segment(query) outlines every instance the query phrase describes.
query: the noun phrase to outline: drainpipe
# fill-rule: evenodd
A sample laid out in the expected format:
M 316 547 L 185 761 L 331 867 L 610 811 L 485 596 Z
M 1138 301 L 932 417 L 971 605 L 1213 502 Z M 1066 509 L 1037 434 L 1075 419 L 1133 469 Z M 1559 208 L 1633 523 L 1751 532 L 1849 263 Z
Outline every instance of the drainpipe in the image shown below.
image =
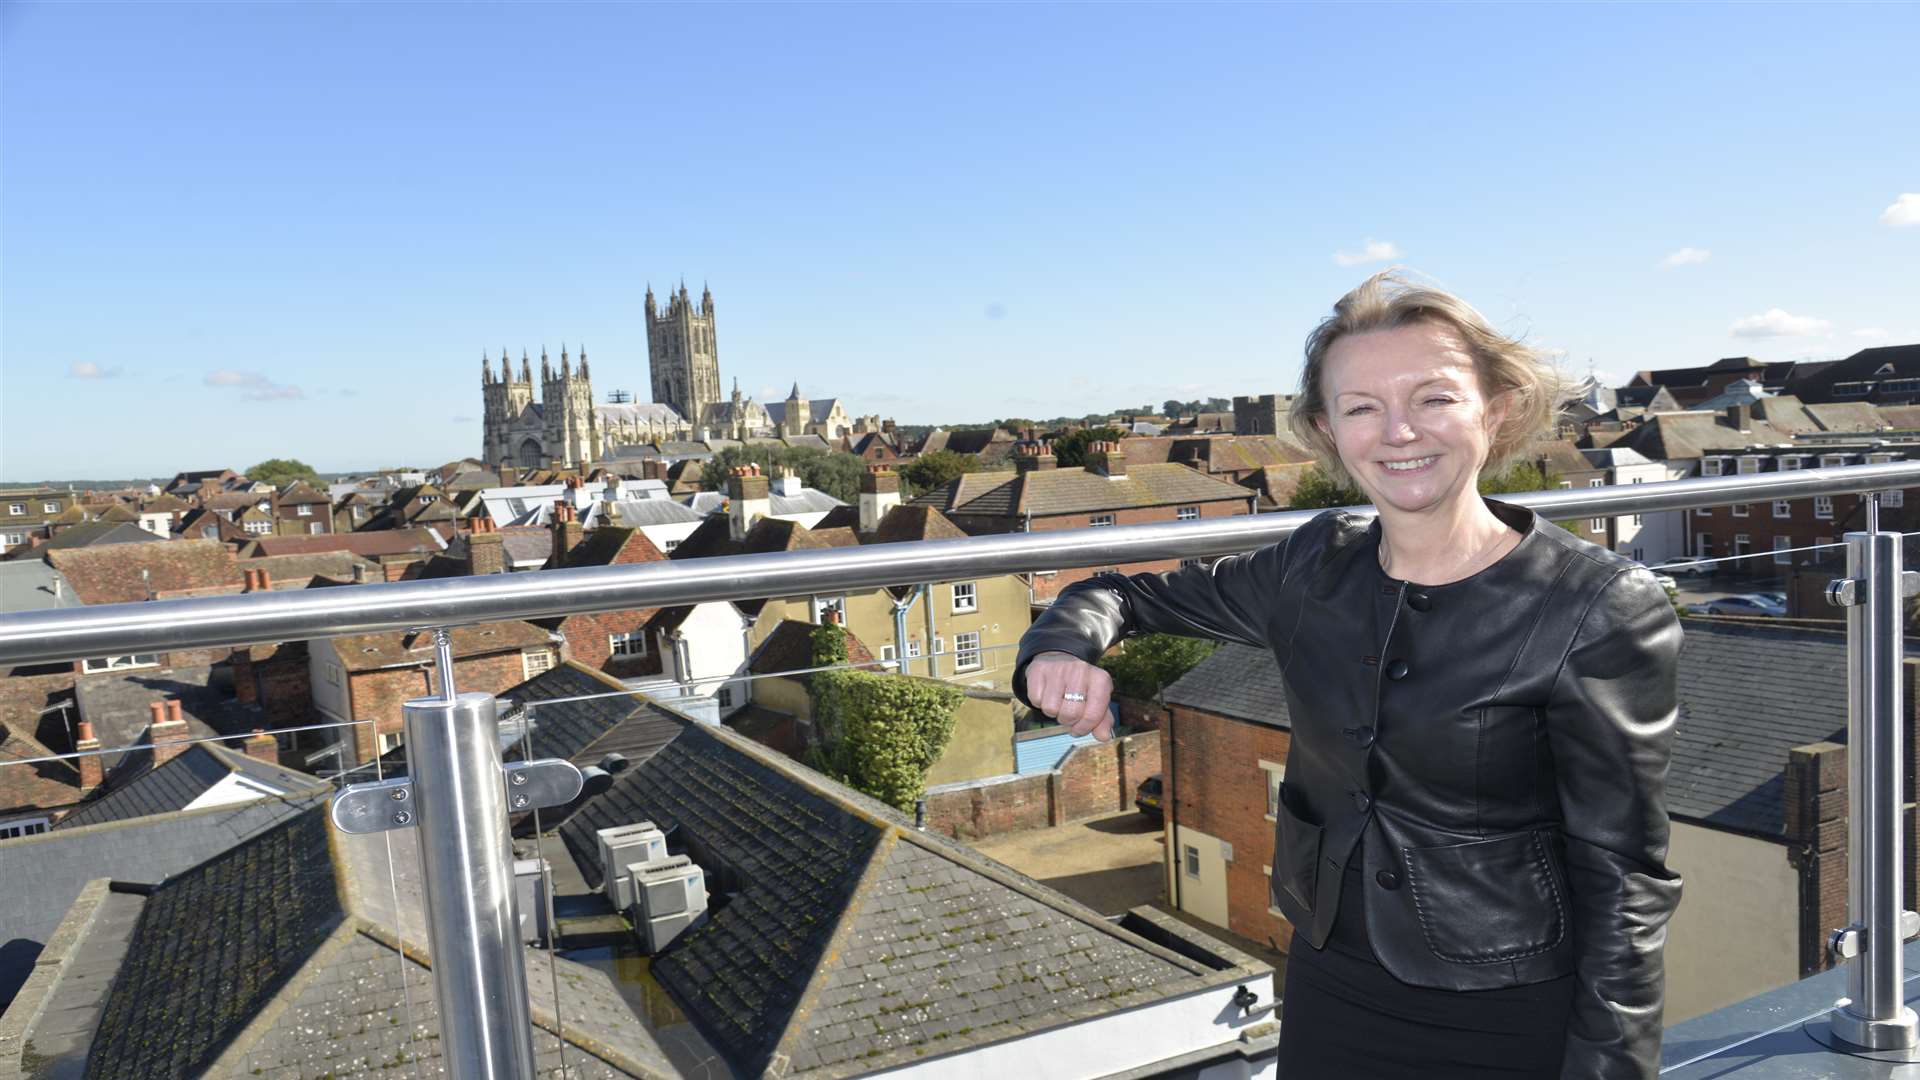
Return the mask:
M 905 663 L 907 652 L 907 616 L 915 601 L 921 593 L 917 588 L 903 600 L 894 600 L 893 609 L 895 644 L 896 671 L 903 674 L 908 673 Z
M 936 638 L 935 614 L 930 592 L 931 584 L 924 583 L 918 587 L 918 594 L 925 599 L 925 617 L 927 640 L 927 675 L 931 678 L 939 678 L 937 653 L 934 647 Z
M 1177 825 L 1177 800 L 1174 796 L 1174 783 L 1177 770 L 1177 741 L 1175 737 L 1175 712 L 1168 708 L 1165 721 L 1166 740 L 1165 769 L 1163 779 L 1163 813 L 1168 823 L 1167 850 L 1172 859 L 1173 901 L 1176 910 L 1182 911 L 1182 879 L 1184 872 L 1184 854 L 1180 849 Z

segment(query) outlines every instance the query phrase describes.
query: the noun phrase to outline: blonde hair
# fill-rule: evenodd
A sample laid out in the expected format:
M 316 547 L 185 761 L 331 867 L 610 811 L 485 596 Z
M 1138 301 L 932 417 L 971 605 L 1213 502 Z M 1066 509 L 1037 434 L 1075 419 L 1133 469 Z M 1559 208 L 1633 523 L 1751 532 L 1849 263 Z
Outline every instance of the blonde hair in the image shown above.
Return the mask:
M 1350 335 L 1428 324 L 1452 332 L 1471 356 L 1480 385 L 1489 402 L 1504 395 L 1507 413 L 1493 436 L 1482 476 L 1504 471 L 1551 422 L 1567 382 L 1537 350 L 1494 329 L 1478 311 L 1451 292 L 1412 283 L 1392 268 L 1372 276 L 1342 297 L 1306 339 L 1300 390 L 1291 405 L 1288 420 L 1291 431 L 1317 457 L 1320 468 L 1343 486 L 1354 482 L 1338 456 L 1334 441 L 1316 422 L 1328 414 L 1324 383 L 1327 356 L 1335 342 Z

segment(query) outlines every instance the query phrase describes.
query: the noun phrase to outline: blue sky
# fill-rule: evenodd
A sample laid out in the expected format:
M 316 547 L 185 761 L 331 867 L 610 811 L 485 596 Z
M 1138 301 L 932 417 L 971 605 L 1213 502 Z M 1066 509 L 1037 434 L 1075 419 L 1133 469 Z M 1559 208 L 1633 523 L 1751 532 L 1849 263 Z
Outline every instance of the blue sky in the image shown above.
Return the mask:
M 715 290 L 722 375 L 755 396 L 801 388 L 910 423 L 1064 414 L 1190 397 L 1293 389 L 1302 337 L 1336 297 L 1374 268 L 1400 262 L 1460 292 L 1503 325 L 1608 376 L 1735 355 L 1831 357 L 1920 337 L 1920 78 L 1911 61 L 1918 5 L 1350 6 L 43 4 L 3 3 L 0 19 L 0 480 L 148 475 L 295 455 L 326 471 L 438 462 L 479 451 L 480 354 L 588 345 L 598 391 L 647 389 L 642 290 L 679 281 Z

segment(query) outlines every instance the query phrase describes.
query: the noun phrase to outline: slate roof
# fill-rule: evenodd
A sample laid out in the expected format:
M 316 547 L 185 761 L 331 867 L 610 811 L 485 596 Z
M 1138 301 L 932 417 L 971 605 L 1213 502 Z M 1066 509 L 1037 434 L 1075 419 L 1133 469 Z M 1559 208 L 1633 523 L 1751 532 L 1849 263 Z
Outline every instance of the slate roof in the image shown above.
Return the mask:
M 445 546 L 433 529 L 419 528 L 291 536 L 261 536 L 250 542 L 242 554 L 246 557 L 265 555 L 307 554 L 331 551 L 347 551 L 373 560 L 384 556 L 439 553 Z
M 505 702 L 525 707 L 532 722 L 529 738 L 532 758 L 565 758 L 583 766 L 595 764 L 610 753 L 620 753 L 633 765 L 645 761 L 678 734 L 685 721 L 637 692 L 630 692 L 616 679 L 574 661 L 568 661 L 498 695 Z M 522 746 L 516 741 L 504 754 L 510 760 L 519 760 Z
M 0 905 L 0 942 L 26 942 L 28 947 L 0 948 L 0 1004 L 11 1000 L 31 971 L 36 947 L 45 943 L 87 881 L 104 876 L 127 882 L 156 883 L 182 872 L 322 800 L 320 795 L 304 794 L 62 831 L 0 841 L 0 881 L 6 881 L 8 902 Z
M 328 791 L 327 785 L 316 777 L 254 758 L 215 743 L 196 743 L 164 765 L 153 768 L 149 754 L 138 772 L 120 780 L 104 795 L 85 804 L 59 820 L 54 829 L 70 829 L 185 810 L 196 799 L 228 777 L 236 774 L 279 795 L 313 790 Z
M 376 582 L 385 580 L 376 562 L 348 551 L 328 551 L 306 554 L 264 555 L 248 559 L 242 568 L 266 570 L 275 591 L 309 588 L 315 578 L 325 578 L 340 581 L 352 581 L 357 567 Z
M 1276 660 L 1268 650 L 1237 644 L 1222 644 L 1184 675 L 1161 691 L 1165 703 L 1282 728 L 1292 727 L 1282 679 Z
M 595 830 L 649 819 L 669 832 L 669 844 L 686 844 L 709 871 L 709 892 L 729 898 L 652 960 L 651 973 L 737 1072 L 746 1075 L 864 1074 L 1068 1024 L 1258 974 L 1237 966 L 1223 972 L 1165 950 L 960 845 L 916 831 L 895 812 L 722 728 L 691 724 L 670 745 L 584 805 L 559 833 L 589 883 L 599 883 Z
M 37 550 L 44 551 L 133 543 L 163 542 L 164 539 L 133 524 L 103 519 L 63 528 Z

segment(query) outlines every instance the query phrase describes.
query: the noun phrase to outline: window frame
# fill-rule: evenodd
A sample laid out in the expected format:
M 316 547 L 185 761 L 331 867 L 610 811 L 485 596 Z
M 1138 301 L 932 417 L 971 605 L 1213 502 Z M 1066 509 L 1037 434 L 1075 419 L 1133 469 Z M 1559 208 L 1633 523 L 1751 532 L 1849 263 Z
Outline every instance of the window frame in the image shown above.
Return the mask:
M 118 654 L 101 657 L 83 658 L 82 663 L 82 673 L 88 674 L 162 667 L 162 653 L 149 653 Z
M 1786 519 L 1791 517 L 1791 500 L 1772 500 L 1772 516 L 1777 519 Z
M 1786 566 L 1791 565 L 1791 559 L 1790 550 L 1793 546 L 1790 537 L 1776 534 L 1773 538 L 1773 560 L 1775 565 Z
M 644 657 L 650 655 L 650 644 L 645 630 L 633 630 L 635 631 L 617 632 L 608 634 L 609 653 L 610 657 Z M 637 642 L 638 648 L 632 648 Z
M 955 673 L 978 670 L 984 666 L 984 654 L 982 646 L 982 632 L 977 630 L 954 634 L 955 660 Z M 971 647 L 964 643 L 969 638 L 973 639 Z
M 1189 879 L 1200 880 L 1201 876 L 1201 870 L 1198 847 L 1194 845 L 1182 843 L 1182 870 Z
M 1284 763 L 1277 763 L 1262 759 L 1257 763 L 1266 781 L 1267 797 L 1265 819 L 1276 822 L 1280 803 L 1280 792 L 1286 771 Z
M 1176 521 L 1184 521 L 1199 520 L 1201 516 L 1201 507 L 1197 505 L 1180 506 L 1176 508 Z
M 952 614 L 960 614 L 973 613 L 979 610 L 977 581 L 951 583 L 950 610 Z M 964 589 L 966 599 L 963 606 L 962 597 Z
M 551 647 L 535 649 L 526 649 L 521 652 L 524 678 L 529 680 L 558 666 Z M 535 656 L 542 658 L 541 666 L 534 666 Z
M 1813 513 L 1815 518 L 1819 520 L 1832 520 L 1835 516 L 1833 497 L 1826 495 L 1815 495 L 1813 499 Z
M 1112 513 L 1090 514 L 1088 527 L 1112 527 L 1116 525 L 1116 515 Z

